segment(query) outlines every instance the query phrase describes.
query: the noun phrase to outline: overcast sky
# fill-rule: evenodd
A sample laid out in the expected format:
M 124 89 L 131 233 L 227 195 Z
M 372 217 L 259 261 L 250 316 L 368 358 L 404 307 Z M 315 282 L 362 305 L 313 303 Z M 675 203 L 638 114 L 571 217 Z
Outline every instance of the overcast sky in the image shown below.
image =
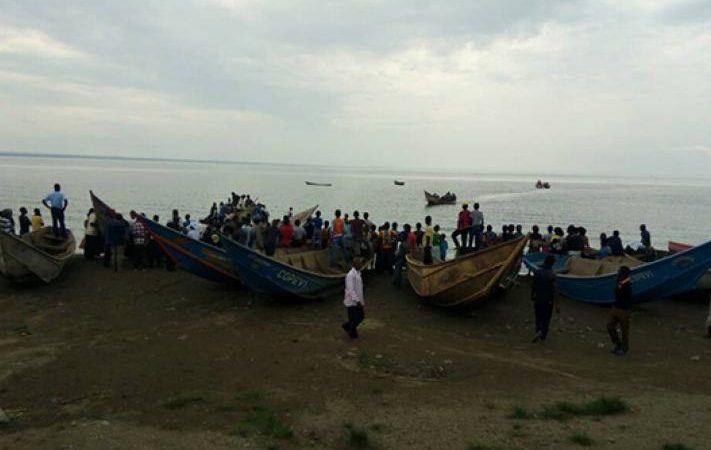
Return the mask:
M 382 1 L 212 0 L 198 1 L 0 0 L 0 151 L 38 152 L 292 162 L 428 169 L 464 169 L 474 171 L 696 176 L 708 177 L 711 164 L 711 1 L 634 1 L 512 0 Z

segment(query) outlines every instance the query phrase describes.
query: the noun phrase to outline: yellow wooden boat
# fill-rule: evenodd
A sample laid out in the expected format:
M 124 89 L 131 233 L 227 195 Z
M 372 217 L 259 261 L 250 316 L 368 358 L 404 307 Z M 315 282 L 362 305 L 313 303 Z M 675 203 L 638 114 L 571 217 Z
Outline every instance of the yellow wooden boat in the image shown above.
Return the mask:
M 491 295 L 499 288 L 504 288 L 503 284 L 512 273 L 517 273 L 523 251 L 528 240 L 527 236 L 487 248 L 480 251 L 467 254 L 448 261 L 427 265 L 423 264 L 419 259 L 407 256 L 407 274 L 410 284 L 418 295 L 439 306 L 452 307 L 461 307 L 482 301 Z
M 0 232 L 0 273 L 9 279 L 16 281 L 23 281 L 38 279 L 48 283 L 57 277 L 74 254 L 76 247 L 76 241 L 71 231 L 67 230 L 67 239 L 54 238 L 52 227 L 46 227 L 37 231 L 20 236 Z

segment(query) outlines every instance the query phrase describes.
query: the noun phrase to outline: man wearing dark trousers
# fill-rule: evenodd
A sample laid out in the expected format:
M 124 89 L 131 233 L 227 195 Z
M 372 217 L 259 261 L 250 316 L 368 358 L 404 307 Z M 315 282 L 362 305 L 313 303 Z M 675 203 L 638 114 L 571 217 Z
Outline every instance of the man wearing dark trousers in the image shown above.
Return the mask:
M 50 209 L 54 236 L 57 238 L 62 237 L 66 239 L 67 235 L 65 223 L 64 213 L 68 205 L 68 199 L 61 191 L 61 187 L 57 182 L 54 186 L 54 191 L 47 195 L 42 202 L 44 206 Z
M 557 313 L 559 310 L 556 297 L 556 276 L 552 268 L 555 262 L 555 257 L 549 254 L 545 259 L 543 265 L 535 271 L 532 288 L 532 299 L 534 303 L 536 333 L 532 342 L 544 342 L 548 334 L 550 321 L 554 307 Z
M 352 268 L 346 277 L 345 284 L 345 289 L 344 304 L 346 307 L 348 320 L 342 324 L 342 328 L 347 332 L 350 338 L 354 339 L 358 337 L 357 327 L 364 319 L 364 305 L 363 286 L 361 274 L 361 270 L 363 263 L 362 257 L 355 257 L 352 262 Z

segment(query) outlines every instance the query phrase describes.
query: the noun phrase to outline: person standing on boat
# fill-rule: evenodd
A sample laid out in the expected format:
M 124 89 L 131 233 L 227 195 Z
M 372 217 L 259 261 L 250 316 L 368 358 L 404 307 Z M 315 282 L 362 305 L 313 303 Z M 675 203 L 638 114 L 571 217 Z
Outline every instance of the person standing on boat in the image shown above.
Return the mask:
M 531 294 L 534 305 L 535 319 L 535 335 L 532 342 L 536 343 L 545 341 L 548 335 L 550 322 L 554 308 L 559 314 L 559 308 L 556 296 L 556 275 L 552 268 L 555 262 L 555 257 L 549 254 L 545 259 L 542 266 L 535 271 L 533 281 Z
M 475 250 L 479 250 L 483 248 L 482 244 L 482 240 L 484 229 L 484 216 L 480 210 L 480 204 L 475 202 L 473 206 L 473 210 L 471 212 L 471 223 L 470 240 L 469 244 L 470 248 L 473 244 Z
M 365 318 L 364 310 L 365 304 L 363 290 L 363 283 L 361 273 L 363 262 L 360 257 L 355 257 L 352 263 L 352 267 L 345 279 L 345 287 L 344 304 L 347 310 L 347 321 L 342 324 L 342 327 L 352 340 L 358 337 L 357 327 Z
M 321 214 L 320 210 L 315 212 L 315 217 L 311 221 L 313 227 L 312 242 L 312 248 L 321 248 L 322 243 L 321 236 L 323 225 L 323 219 L 321 218 Z
M 607 326 L 607 329 L 614 347 L 612 353 L 619 356 L 626 354 L 629 348 L 629 331 L 630 313 L 632 298 L 631 273 L 630 268 L 626 266 L 622 266 L 619 270 L 617 279 L 614 291 L 615 301 L 610 310 Z M 620 331 L 616 328 L 619 324 Z
M 613 231 L 613 236 L 608 238 L 608 245 L 610 249 L 610 253 L 614 256 L 623 256 L 624 250 L 622 242 L 620 237 L 620 233 L 617 229 Z
M 646 250 L 648 250 L 652 248 L 651 239 L 651 235 L 650 233 L 647 229 L 645 224 L 641 224 L 640 227 L 640 232 L 641 242 L 645 249 Z
M 468 235 L 471 225 L 471 215 L 468 209 L 468 204 L 464 203 L 461 210 L 458 215 L 457 226 L 456 230 L 452 234 L 452 238 L 456 248 L 458 249 L 461 247 L 457 237 L 462 235 L 462 244 L 465 248 L 467 244 Z
M 68 198 L 62 193 L 60 184 L 56 183 L 54 185 L 54 191 L 47 195 L 42 202 L 44 206 L 50 209 L 52 220 L 54 236 L 58 238 L 61 237 L 66 238 L 67 234 L 64 215 L 69 203 Z
M 423 237 L 423 263 L 430 266 L 433 262 L 432 250 L 434 235 L 434 231 L 432 225 L 432 219 L 429 215 L 425 217 L 425 229 Z
M 19 209 L 20 214 L 18 218 L 19 225 L 20 229 L 19 230 L 19 234 L 22 235 L 26 234 L 30 232 L 31 225 L 31 221 L 27 215 L 28 211 L 24 206 Z

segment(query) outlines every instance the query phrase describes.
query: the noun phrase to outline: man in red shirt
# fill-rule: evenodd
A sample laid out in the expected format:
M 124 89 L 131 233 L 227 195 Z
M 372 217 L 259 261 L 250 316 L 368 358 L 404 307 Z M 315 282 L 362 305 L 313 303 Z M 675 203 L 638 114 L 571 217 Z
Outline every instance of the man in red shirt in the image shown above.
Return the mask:
M 351 238 L 353 242 L 353 252 L 354 256 L 361 256 L 361 249 L 364 238 L 364 232 L 365 222 L 359 218 L 359 212 L 354 210 L 353 215 L 353 219 L 349 223 L 350 228 Z
M 468 204 L 464 203 L 461 210 L 458 215 L 457 225 L 457 229 L 452 233 L 452 238 L 455 245 L 458 250 L 460 248 L 460 244 L 457 238 L 459 236 L 463 236 L 463 245 L 467 247 L 467 238 L 469 234 L 471 227 L 471 215 L 468 209 Z

